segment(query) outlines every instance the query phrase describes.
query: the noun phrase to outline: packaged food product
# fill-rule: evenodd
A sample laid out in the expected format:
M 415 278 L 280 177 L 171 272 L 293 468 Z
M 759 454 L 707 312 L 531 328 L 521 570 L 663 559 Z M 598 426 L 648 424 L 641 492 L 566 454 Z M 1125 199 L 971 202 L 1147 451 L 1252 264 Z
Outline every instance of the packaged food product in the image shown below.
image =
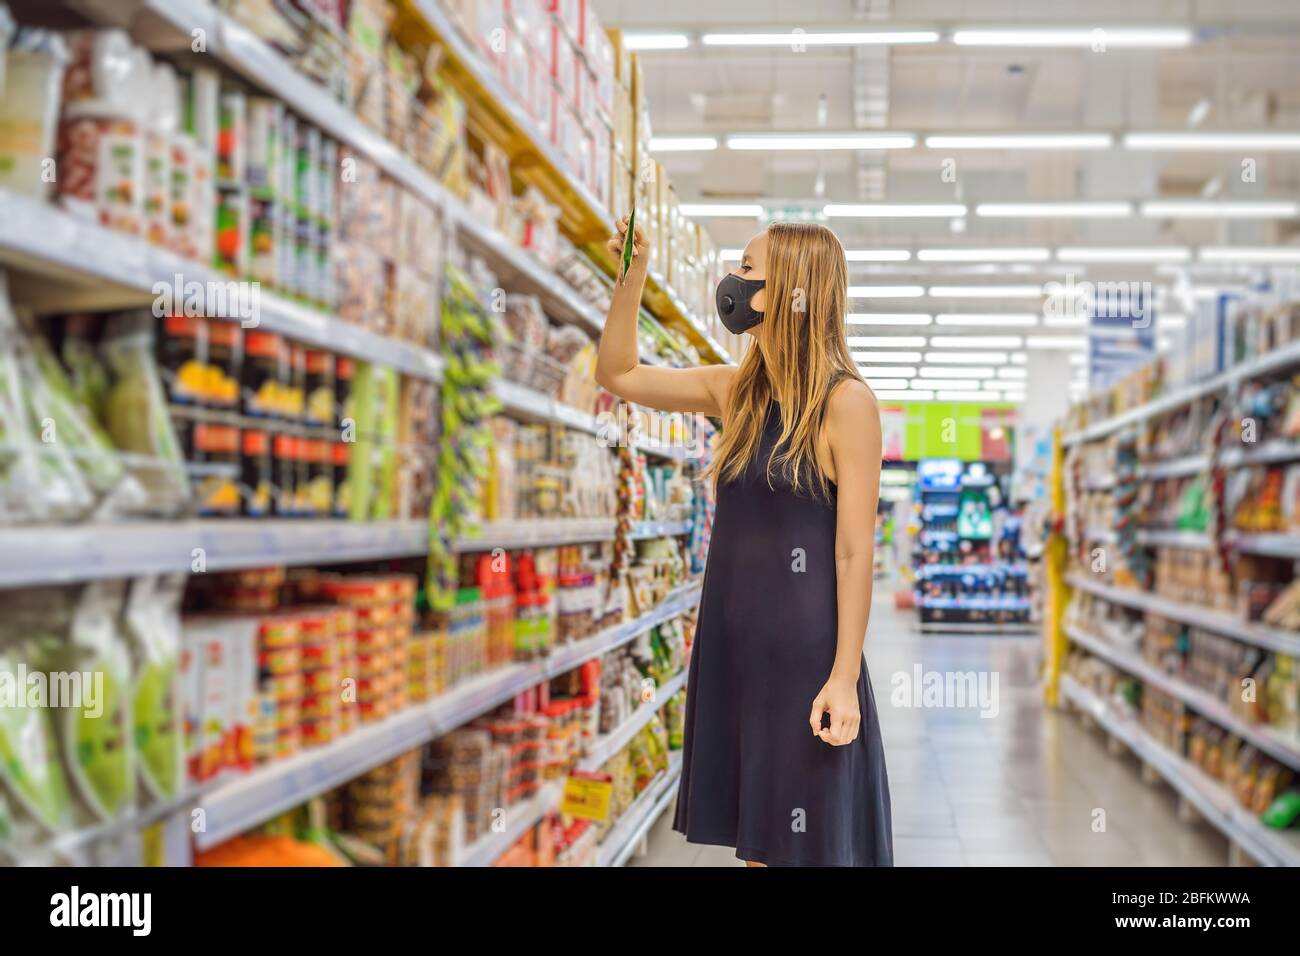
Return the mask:
M 59 132 L 57 189 L 61 202 L 71 212 L 88 220 L 131 235 L 141 235 L 144 221 L 144 162 L 145 142 L 140 123 L 120 106 L 95 100 L 83 100 L 68 105 L 64 110 Z
M 243 189 L 249 184 L 247 163 L 248 103 L 244 93 L 228 89 L 220 94 L 218 108 L 218 130 L 216 144 L 216 183 L 220 189 Z
M 169 249 L 176 247 L 173 201 L 173 179 L 172 166 L 175 140 L 179 133 L 179 88 L 174 70 L 167 63 L 153 65 L 151 80 L 151 99 L 144 136 L 144 211 L 145 235 L 149 242 Z
M 257 518 L 268 516 L 273 513 L 273 506 L 277 493 L 271 448 L 270 434 L 265 429 L 245 429 L 242 434 L 240 491 L 242 500 L 242 512 L 245 516 Z
M 113 378 L 102 413 L 106 429 L 116 448 L 140 457 L 130 469 L 135 478 L 147 493 L 146 510 L 166 514 L 177 514 L 190 499 L 190 483 L 169 413 L 163 385 L 155 362 L 154 319 L 148 311 L 115 314 L 106 325 L 101 351 Z
M 215 217 L 215 235 L 213 265 L 219 271 L 237 277 L 243 277 L 249 273 L 249 255 L 251 220 L 251 204 L 247 190 L 240 188 L 222 188 L 217 191 Z
M 220 319 L 206 321 L 208 350 L 203 391 L 204 405 L 226 411 L 238 411 L 243 360 L 243 330 L 237 322 Z
M 56 33 L 42 30 L 23 30 L 9 50 L 8 33 L 12 32 L 12 20 L 7 32 L 0 26 L 0 83 L 6 88 L 0 95 L 0 188 L 24 195 L 45 199 L 54 180 L 49 162 L 54 153 L 64 69 L 68 56 L 66 45 Z
M 180 679 L 181 631 L 179 608 L 184 586 L 184 578 L 147 576 L 132 582 L 124 614 L 124 622 L 132 659 L 132 678 L 131 682 L 133 738 L 138 751 L 137 765 L 142 793 L 150 800 L 165 800 L 178 795 L 185 772 L 183 720 Z
M 38 667 L 34 633 L 66 631 L 68 595 L 63 589 L 41 588 L 24 591 L 10 602 L 0 620 L 0 674 L 11 675 L 9 680 L 0 682 L 0 784 L 0 791 L 9 804 L 11 837 L 15 844 L 36 846 L 50 835 L 71 826 L 70 796 L 53 723 L 56 714 L 48 707 L 49 701 L 28 701 L 25 686 L 13 678 L 30 667 Z
M 252 330 L 246 336 L 242 380 L 243 413 L 253 417 L 278 418 L 286 416 L 287 396 L 290 386 L 289 348 L 282 337 L 274 333 Z
M 80 705 L 60 709 L 53 719 L 78 821 L 86 824 L 111 820 L 134 805 L 136 789 L 136 754 L 131 730 L 130 657 L 118 627 L 125 589 L 121 581 L 98 581 L 85 585 L 75 596 L 66 640 L 42 646 L 41 669 L 76 674 L 81 678 Z

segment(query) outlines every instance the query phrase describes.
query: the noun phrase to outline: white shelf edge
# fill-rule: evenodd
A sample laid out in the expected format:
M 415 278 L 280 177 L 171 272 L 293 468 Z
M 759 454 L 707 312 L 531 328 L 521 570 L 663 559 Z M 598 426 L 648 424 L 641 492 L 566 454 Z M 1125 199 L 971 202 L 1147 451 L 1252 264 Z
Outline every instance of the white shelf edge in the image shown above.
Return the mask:
M 559 806 L 563 793 L 562 783 L 551 782 L 544 785 L 536 794 L 508 810 L 505 824 L 501 832 L 488 831 L 467 847 L 463 857 L 456 865 L 462 867 L 489 867 L 514 845 L 527 831 L 538 824 L 551 811 Z
M 1184 758 L 1167 750 L 1151 738 L 1136 722 L 1115 713 L 1101 698 L 1080 684 L 1069 674 L 1062 674 L 1059 685 L 1063 696 L 1088 713 L 1109 732 L 1118 737 L 1145 762 L 1159 772 L 1171 786 L 1196 807 L 1199 813 L 1217 829 L 1261 861 L 1274 866 L 1300 866 L 1300 841 L 1268 828 L 1239 806 L 1222 785 L 1210 778 Z
M 1300 634 L 1238 620 L 1216 609 L 1178 602 L 1153 594 L 1091 581 L 1079 574 L 1072 574 L 1066 577 L 1069 585 L 1110 602 L 1153 613 L 1245 642 L 1269 650 L 1300 656 Z
M 164 283 L 170 288 L 178 274 L 187 282 L 223 284 L 238 281 L 198 262 L 185 259 L 145 241 L 81 219 L 53 204 L 0 189 L 0 220 L 7 224 L 0 236 L 0 261 L 41 274 L 63 279 L 100 280 L 126 289 L 139 297 L 141 308 L 153 302 L 155 284 Z M 256 327 L 367 361 L 381 363 L 426 380 L 441 381 L 444 364 L 440 355 L 414 343 L 383 336 L 310 306 L 295 302 L 269 289 L 259 290 Z
M 1121 669 L 1156 687 L 1163 692 L 1179 699 L 1205 717 L 1266 752 L 1289 767 L 1300 770 L 1300 746 L 1272 732 L 1265 726 L 1253 725 L 1237 716 L 1221 701 L 1206 692 L 1162 671 L 1137 654 L 1118 647 L 1076 626 L 1066 624 L 1064 630 L 1071 640 Z
M 210 848 L 371 769 L 452 730 L 506 702 L 524 690 L 634 639 L 637 635 L 688 610 L 699 598 L 699 586 L 691 583 L 644 615 L 616 626 L 588 640 L 561 646 L 544 661 L 512 664 L 476 677 L 429 702 L 418 703 L 380 722 L 364 726 L 332 743 L 306 750 L 284 761 L 268 764 L 206 792 L 202 800 L 207 829 L 194 838 L 199 850 Z

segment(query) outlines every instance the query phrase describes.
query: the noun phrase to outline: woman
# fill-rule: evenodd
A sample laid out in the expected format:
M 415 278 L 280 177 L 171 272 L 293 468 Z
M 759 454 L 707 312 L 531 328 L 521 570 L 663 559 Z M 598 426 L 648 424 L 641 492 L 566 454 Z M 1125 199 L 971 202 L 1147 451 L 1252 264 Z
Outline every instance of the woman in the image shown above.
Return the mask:
M 872 594 L 874 529 L 882 454 L 881 428 L 876 402 L 849 355 L 844 328 L 847 299 L 847 265 L 835 234 L 816 224 L 776 223 L 749 241 L 737 270 L 720 281 L 715 297 L 723 324 L 755 338 L 740 365 L 674 370 L 639 364 L 636 325 L 649 245 L 638 227 L 629 271 L 614 293 L 599 349 L 596 379 L 624 400 L 668 411 L 697 412 L 723 419 L 723 430 L 713 463 L 717 503 L 689 678 L 683 767 L 674 827 L 691 842 L 730 846 L 749 866 L 810 865 L 860 866 L 893 865 L 887 777 L 875 706 L 862 655 Z M 608 247 L 620 256 L 627 219 Z

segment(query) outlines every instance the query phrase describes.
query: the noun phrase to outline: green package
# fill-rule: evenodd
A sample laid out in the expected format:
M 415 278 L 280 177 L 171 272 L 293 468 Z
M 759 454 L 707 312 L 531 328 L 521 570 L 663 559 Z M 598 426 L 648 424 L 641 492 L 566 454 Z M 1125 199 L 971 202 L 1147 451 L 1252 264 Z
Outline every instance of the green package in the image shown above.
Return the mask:
M 178 795 L 182 783 L 183 743 L 178 685 L 181 632 L 179 609 L 185 581 L 179 576 L 139 578 L 132 583 L 124 614 L 125 631 L 130 645 L 132 663 L 131 714 L 133 743 L 137 754 L 136 765 L 143 797 L 157 802 Z

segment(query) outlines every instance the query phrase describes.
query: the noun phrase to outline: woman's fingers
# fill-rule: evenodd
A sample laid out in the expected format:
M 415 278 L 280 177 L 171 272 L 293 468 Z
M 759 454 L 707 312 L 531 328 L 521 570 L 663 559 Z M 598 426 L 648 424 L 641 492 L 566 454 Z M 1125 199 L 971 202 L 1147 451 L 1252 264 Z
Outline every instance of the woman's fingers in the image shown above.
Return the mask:
M 813 702 L 812 709 L 809 720 L 812 731 L 815 736 L 821 736 L 824 732 L 822 725 L 822 716 L 826 709 L 826 703 L 825 698 L 819 695 Z

